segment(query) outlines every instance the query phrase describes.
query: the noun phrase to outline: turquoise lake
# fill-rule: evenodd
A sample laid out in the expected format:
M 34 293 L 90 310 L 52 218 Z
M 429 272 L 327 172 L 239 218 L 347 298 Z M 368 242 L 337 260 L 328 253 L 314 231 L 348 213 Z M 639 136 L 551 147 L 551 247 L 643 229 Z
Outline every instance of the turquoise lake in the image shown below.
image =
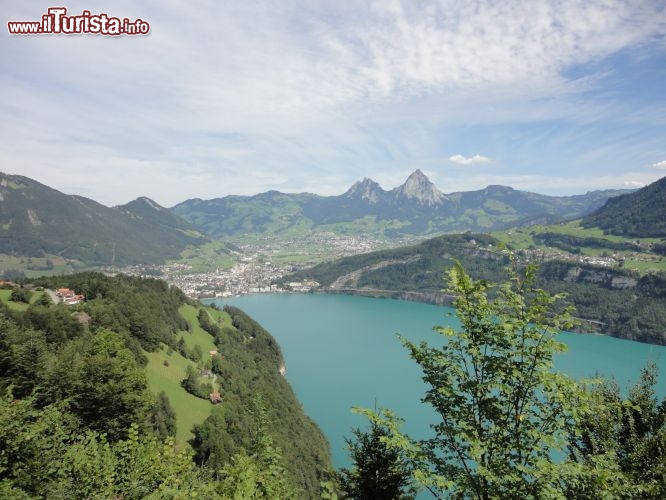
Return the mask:
M 349 465 L 344 439 L 351 437 L 350 428 L 365 427 L 365 419 L 351 412 L 351 407 L 388 407 L 406 420 L 404 430 L 416 437 L 425 437 L 433 420 L 432 409 L 420 403 L 425 388 L 418 365 L 412 361 L 396 337 L 397 332 L 410 340 L 423 340 L 439 344 L 439 335 L 432 331 L 432 326 L 450 324 L 452 309 L 443 307 L 403 301 L 340 295 L 302 294 L 259 294 L 215 301 L 220 307 L 227 303 L 242 308 L 274 336 L 281 346 L 287 365 L 287 377 L 308 415 L 317 422 L 330 441 L 334 464 L 338 467 Z M 588 377 L 600 374 L 613 378 L 624 388 L 637 380 L 641 368 L 650 360 L 658 364 L 660 374 L 657 390 L 662 398 L 666 393 L 666 346 L 656 346 L 601 336 L 563 333 L 560 339 L 569 346 L 569 351 L 556 357 L 556 367 L 573 377 Z

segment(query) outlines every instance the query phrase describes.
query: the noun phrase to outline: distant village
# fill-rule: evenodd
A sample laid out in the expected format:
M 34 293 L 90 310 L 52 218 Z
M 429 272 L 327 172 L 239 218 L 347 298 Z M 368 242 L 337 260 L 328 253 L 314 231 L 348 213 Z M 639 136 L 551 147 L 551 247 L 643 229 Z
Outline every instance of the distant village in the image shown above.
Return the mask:
M 191 266 L 179 263 L 156 266 L 128 266 L 121 268 L 106 268 L 105 272 L 120 272 L 131 275 L 150 277 L 158 277 L 179 288 L 190 298 L 213 298 L 230 297 L 258 293 L 308 292 L 319 287 L 318 283 L 314 281 L 296 282 L 288 283 L 282 286 L 273 283 L 299 268 L 292 265 L 276 265 L 270 262 L 260 262 L 251 257 L 245 257 L 242 261 L 227 269 L 218 269 L 214 271 L 202 273 L 191 272 Z
M 127 266 L 120 268 L 103 268 L 105 272 L 113 273 L 120 272 L 131 275 L 158 277 L 179 288 L 190 298 L 201 298 L 230 297 L 258 293 L 310 292 L 320 287 L 316 281 L 292 282 L 281 285 L 274 284 L 290 273 L 326 260 L 368 252 L 389 246 L 386 241 L 368 236 L 345 236 L 323 232 L 310 234 L 303 238 L 286 238 L 268 237 L 260 238 L 257 242 L 238 245 L 239 251 L 236 256 L 239 261 L 230 268 L 204 272 L 193 272 L 191 266 L 181 263 L 175 263 L 163 265 L 149 265 Z M 273 263 L 272 256 L 278 256 L 285 253 L 293 253 L 302 263 Z M 411 238 L 397 241 L 399 245 L 411 243 L 419 239 Z

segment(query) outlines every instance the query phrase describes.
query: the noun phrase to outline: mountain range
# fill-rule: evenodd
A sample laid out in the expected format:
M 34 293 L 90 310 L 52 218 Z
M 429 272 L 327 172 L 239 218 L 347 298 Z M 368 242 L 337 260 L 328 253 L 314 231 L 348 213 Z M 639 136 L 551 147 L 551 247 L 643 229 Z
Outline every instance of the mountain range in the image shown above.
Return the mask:
M 444 194 L 419 170 L 415 170 L 402 185 L 387 191 L 374 181 L 365 177 L 339 196 L 325 196 L 306 193 L 292 194 L 270 191 L 252 196 L 229 196 L 210 200 L 190 199 L 168 209 L 143 196 L 122 206 L 107 207 L 85 197 L 65 194 L 26 177 L 0 173 L 0 254 L 24 257 L 42 257 L 54 255 L 89 265 L 153 264 L 179 258 L 184 249 L 206 243 L 212 238 L 236 237 L 255 235 L 297 237 L 313 231 L 331 231 L 339 234 L 379 236 L 389 238 L 450 232 L 483 231 L 533 223 L 546 223 L 581 217 L 598 209 L 610 198 L 626 192 L 615 190 L 595 191 L 582 195 L 559 197 L 541 195 L 501 186 L 489 186 L 483 190 Z
M 67 195 L 26 177 L 0 173 L 0 253 L 17 256 L 40 257 L 52 254 L 94 265 L 158 263 L 170 258 L 178 258 L 187 245 L 196 245 L 209 241 L 209 237 L 198 230 L 182 219 L 148 198 L 139 198 L 125 205 L 109 208 L 83 196 Z
M 205 233 L 215 237 L 239 236 L 247 233 L 294 234 L 304 230 L 331 231 L 347 234 L 361 233 L 387 237 L 469 231 L 486 231 L 531 223 L 553 223 L 561 220 L 579 218 L 601 207 L 611 197 L 630 192 L 626 190 L 612 190 L 594 191 L 582 195 L 555 197 L 517 190 L 504 186 L 492 185 L 478 191 L 442 193 L 421 170 L 416 170 L 407 179 L 403 185 L 387 191 L 369 177 L 357 182 L 339 196 L 321 196 L 307 193 L 291 194 L 270 191 L 253 196 L 229 196 L 209 200 L 189 199 L 170 209 Z

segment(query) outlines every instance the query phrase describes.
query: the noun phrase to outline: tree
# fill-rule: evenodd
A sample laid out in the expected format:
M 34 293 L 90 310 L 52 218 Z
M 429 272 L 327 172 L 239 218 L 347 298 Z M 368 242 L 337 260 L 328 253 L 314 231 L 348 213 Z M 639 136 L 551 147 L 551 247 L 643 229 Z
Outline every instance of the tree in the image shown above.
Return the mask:
M 103 432 L 86 431 L 82 434 L 77 421 L 67 410 L 67 402 L 60 402 L 37 409 L 33 396 L 17 401 L 8 393 L 0 398 L 0 498 L 16 499 L 31 498 L 119 498 L 127 499 L 162 498 L 216 498 L 215 483 L 193 464 L 188 449 L 178 451 L 172 440 L 161 441 L 151 434 L 140 433 L 139 426 L 132 424 L 128 429 L 126 439 L 110 443 Z
M 11 293 L 10 298 L 11 301 L 16 302 L 29 303 L 31 295 L 31 293 L 29 290 L 22 288 L 14 288 Z
M 27 396 L 37 389 L 42 381 L 44 367 L 50 357 L 44 333 L 30 328 L 24 328 L 11 318 L 0 313 L 0 391 L 11 385 L 12 394 L 19 399 Z
M 458 498 L 538 498 L 563 495 L 561 477 L 574 475 L 577 469 L 569 461 L 554 465 L 553 456 L 563 456 L 567 441 L 567 429 L 591 407 L 583 387 L 565 376 L 552 370 L 554 354 L 565 350 L 565 346 L 555 339 L 559 331 L 572 327 L 571 317 L 567 309 L 554 310 L 561 295 L 554 296 L 534 287 L 535 268 L 529 266 L 520 273 L 514 261 L 509 282 L 499 285 L 471 279 L 459 264 L 448 272 L 449 293 L 456 297 L 454 304 L 460 327 L 434 327 L 443 337 L 442 347 L 432 347 L 424 342 L 418 345 L 403 339 L 403 343 L 423 371 L 423 378 L 428 387 L 424 401 L 434 408 L 438 417 L 432 426 L 434 437 L 416 442 L 401 434 L 396 424 L 366 410 L 373 421 L 385 423 L 393 435 L 387 442 L 408 454 L 414 465 L 414 477 L 437 496 L 445 494 Z
M 186 369 L 186 377 L 181 381 L 181 385 L 186 391 L 195 396 L 204 399 L 208 399 L 211 392 L 213 392 L 213 385 L 209 382 L 202 382 L 198 370 L 191 365 L 188 365 Z
M 389 428 L 377 422 L 371 422 L 369 431 L 363 431 L 357 428 L 353 430 L 355 440 L 345 439 L 354 465 L 351 469 L 343 468 L 340 472 L 341 487 L 344 493 L 343 498 L 364 500 L 383 499 L 402 499 L 413 498 L 415 492 L 411 485 L 411 471 L 407 458 L 402 450 L 388 445 L 386 440 L 392 436 Z M 393 418 L 390 412 L 385 411 L 382 416 L 389 419 Z
M 640 380 L 629 390 L 627 398 L 622 398 L 618 385 L 614 382 L 606 381 L 595 388 L 594 394 L 600 399 L 600 410 L 582 421 L 571 437 L 570 446 L 570 455 L 573 460 L 586 465 L 603 461 L 614 461 L 616 470 L 613 475 L 615 480 L 621 482 L 621 496 L 625 498 L 657 499 L 666 498 L 666 398 L 659 402 L 654 389 L 657 379 L 657 367 L 653 362 L 641 371 Z M 589 481 L 572 488 L 572 494 L 581 497 L 589 492 L 594 493 L 597 481 Z
M 231 457 L 238 447 L 233 438 L 229 434 L 230 425 L 222 405 L 218 405 L 213 407 L 209 415 L 203 423 L 195 425 L 192 430 L 194 437 L 190 443 L 195 452 L 194 461 L 201 467 L 206 466 L 213 470 L 218 471 Z
M 149 412 L 149 420 L 155 434 L 161 439 L 175 436 L 176 432 L 176 415 L 167 395 L 163 390 L 158 395 Z
M 29 498 L 41 497 L 45 498 L 49 492 L 49 482 L 57 471 L 60 463 L 76 430 L 76 421 L 66 411 L 66 403 L 61 402 L 39 409 L 35 407 L 34 397 L 30 396 L 23 399 L 15 399 L 8 391 L 0 396 L 0 484 L 6 483 L 24 491 L 32 493 Z M 21 498 L 20 494 L 8 494 L 0 489 L 0 498 Z
M 53 302 L 49 295 L 45 292 L 44 291 L 38 300 L 37 299 L 37 304 L 43 306 L 51 306 L 55 304 Z
M 303 497 L 303 492 L 298 491 L 291 483 L 284 465 L 284 460 L 281 450 L 275 445 L 272 437 L 268 432 L 269 418 L 261 396 L 256 396 L 252 402 L 253 413 L 256 417 L 253 423 L 252 442 L 248 450 L 242 449 L 232 457 L 230 462 L 222 468 L 221 473 L 220 491 L 223 498 L 266 499 L 298 498 Z
M 190 354 L 190 359 L 192 359 L 195 363 L 199 363 L 203 358 L 203 351 L 200 345 L 196 344 L 193 348 Z
M 124 437 L 131 424 L 145 422 L 150 402 L 145 372 L 138 366 L 132 353 L 126 346 L 121 335 L 101 329 L 94 337 L 82 361 L 82 365 L 79 371 L 72 399 L 74 412 L 89 429 L 106 433 L 111 442 Z

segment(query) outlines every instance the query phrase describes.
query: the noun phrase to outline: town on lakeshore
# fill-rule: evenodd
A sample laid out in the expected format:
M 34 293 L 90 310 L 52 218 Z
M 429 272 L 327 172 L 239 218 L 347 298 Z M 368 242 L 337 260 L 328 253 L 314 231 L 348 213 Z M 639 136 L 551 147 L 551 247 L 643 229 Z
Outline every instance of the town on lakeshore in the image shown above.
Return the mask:
M 314 281 L 296 282 L 280 285 L 274 283 L 290 273 L 328 259 L 333 259 L 368 252 L 389 246 L 385 240 L 366 236 L 343 236 L 330 233 L 315 233 L 306 238 L 293 239 L 285 238 L 265 237 L 251 243 L 234 244 L 234 264 L 230 267 L 201 272 L 194 272 L 190 264 L 179 262 L 157 265 L 132 265 L 120 267 L 107 266 L 101 269 L 107 273 L 122 273 L 135 276 L 158 277 L 179 288 L 190 298 L 228 297 L 256 293 L 308 292 L 318 288 L 319 284 Z M 416 238 L 400 240 L 399 245 L 418 241 Z

